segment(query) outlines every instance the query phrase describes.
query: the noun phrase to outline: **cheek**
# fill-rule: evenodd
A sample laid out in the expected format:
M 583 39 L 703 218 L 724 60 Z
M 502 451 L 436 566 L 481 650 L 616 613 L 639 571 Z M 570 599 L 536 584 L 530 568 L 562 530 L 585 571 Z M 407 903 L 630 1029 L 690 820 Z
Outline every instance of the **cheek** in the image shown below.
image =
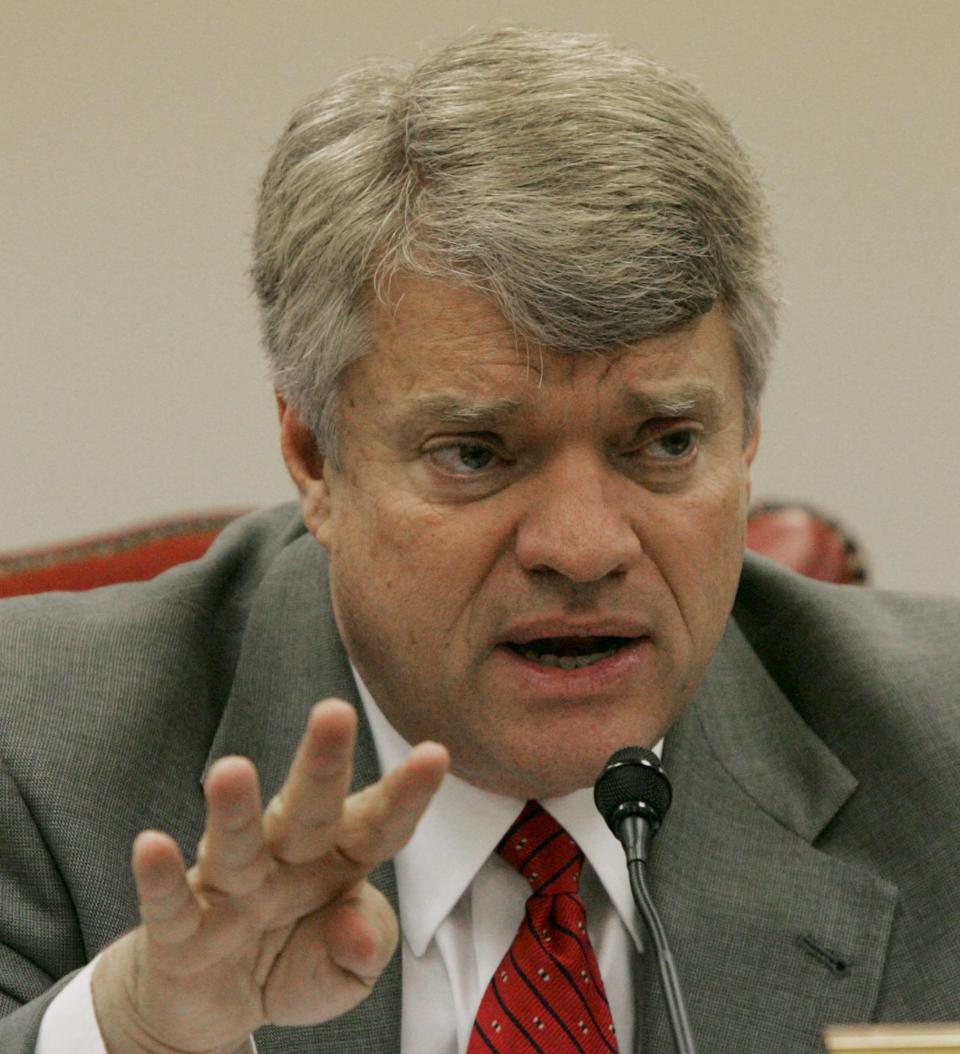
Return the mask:
M 742 563 L 745 536 L 746 504 L 744 480 L 738 477 L 725 485 L 702 489 L 695 497 L 674 503 L 658 522 L 655 537 L 650 540 L 649 556 L 658 566 L 677 602 L 686 623 L 691 627 L 725 622 L 733 601 Z
M 452 626 L 457 623 L 488 577 L 496 558 L 492 532 L 472 510 L 438 509 L 394 489 L 382 495 L 363 495 L 340 510 L 336 522 L 331 552 L 343 599 L 350 597 L 352 607 L 378 623 L 392 618 L 411 644 L 413 634 L 419 638 L 428 623 L 432 627 Z
M 338 500 L 334 504 L 332 550 L 342 557 L 352 556 L 365 562 L 373 560 L 376 566 L 384 561 L 408 554 L 415 548 L 418 535 L 430 529 L 411 502 L 403 497 L 400 491 L 387 488 L 382 494 L 378 488 L 362 488 L 352 484 L 337 495 Z

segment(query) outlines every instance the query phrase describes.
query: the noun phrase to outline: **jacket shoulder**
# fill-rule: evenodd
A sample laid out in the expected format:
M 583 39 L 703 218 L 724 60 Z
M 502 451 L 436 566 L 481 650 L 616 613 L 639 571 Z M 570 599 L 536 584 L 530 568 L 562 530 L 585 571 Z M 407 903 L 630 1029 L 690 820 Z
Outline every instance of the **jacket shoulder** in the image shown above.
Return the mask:
M 914 652 L 919 648 L 922 654 L 936 660 L 960 663 L 955 644 L 960 626 L 960 598 L 891 592 L 866 587 L 823 583 L 795 574 L 762 557 L 748 552 L 744 565 L 733 616 L 748 635 L 762 642 L 772 637 L 795 636 L 802 640 L 829 637 L 842 647 L 855 646 L 867 651 L 878 650 L 888 656 L 891 649 Z
M 173 702 L 189 700 L 191 719 L 200 718 L 226 696 L 251 597 L 277 555 L 304 530 L 298 509 L 291 504 L 247 515 L 228 525 L 202 558 L 173 568 L 150 581 L 117 585 L 76 593 L 51 593 L 0 600 L 0 683 L 5 719 L 0 730 L 0 754 L 9 762 L 83 726 L 92 739 L 115 743 L 150 723 L 153 713 L 168 715 Z
M 947 596 L 920 596 L 815 582 L 784 570 L 766 560 L 750 555 L 746 561 L 734 610 L 734 618 L 773 679 L 812 728 L 850 761 L 859 752 L 877 754 L 885 742 L 917 761 L 940 748 L 960 749 L 960 599 Z

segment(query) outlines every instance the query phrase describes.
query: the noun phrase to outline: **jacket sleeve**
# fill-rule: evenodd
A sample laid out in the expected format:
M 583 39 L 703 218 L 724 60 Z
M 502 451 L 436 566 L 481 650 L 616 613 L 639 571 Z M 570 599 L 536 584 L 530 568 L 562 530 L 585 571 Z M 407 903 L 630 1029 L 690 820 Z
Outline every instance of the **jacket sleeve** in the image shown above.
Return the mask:
M 44 1010 L 62 986 L 86 960 L 77 917 L 71 899 L 42 835 L 8 770 L 0 764 L 0 1049 L 6 1054 L 32 1054 Z

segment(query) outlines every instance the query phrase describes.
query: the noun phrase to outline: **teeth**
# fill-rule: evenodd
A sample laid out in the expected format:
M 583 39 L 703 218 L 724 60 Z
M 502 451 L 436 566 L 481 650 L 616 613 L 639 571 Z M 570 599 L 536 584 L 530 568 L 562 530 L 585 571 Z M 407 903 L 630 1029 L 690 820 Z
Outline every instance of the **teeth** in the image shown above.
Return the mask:
M 521 651 L 522 657 L 545 666 L 570 670 L 584 668 L 614 654 L 617 649 L 611 648 L 600 652 L 576 656 L 559 656 L 547 653 L 541 654 L 532 649 L 525 649 Z

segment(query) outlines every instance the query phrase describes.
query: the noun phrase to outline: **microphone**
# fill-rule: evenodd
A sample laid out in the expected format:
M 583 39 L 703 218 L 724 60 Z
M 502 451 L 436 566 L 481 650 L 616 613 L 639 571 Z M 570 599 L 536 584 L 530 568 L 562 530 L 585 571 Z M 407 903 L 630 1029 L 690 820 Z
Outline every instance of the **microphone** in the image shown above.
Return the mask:
M 615 836 L 624 846 L 629 864 L 634 860 L 645 861 L 650 838 L 659 828 L 672 800 L 672 790 L 659 758 L 653 751 L 640 747 L 627 747 L 617 751 L 610 757 L 595 784 L 594 799 L 597 808 Z
M 697 1054 L 677 973 L 662 923 L 652 901 L 646 881 L 645 868 L 650 840 L 662 823 L 672 801 L 672 790 L 659 758 L 654 752 L 642 747 L 626 747 L 615 752 L 607 762 L 594 786 L 594 800 L 598 810 L 614 834 L 624 847 L 633 897 L 655 949 L 661 985 L 668 1012 L 675 1048 L 678 1054 Z

